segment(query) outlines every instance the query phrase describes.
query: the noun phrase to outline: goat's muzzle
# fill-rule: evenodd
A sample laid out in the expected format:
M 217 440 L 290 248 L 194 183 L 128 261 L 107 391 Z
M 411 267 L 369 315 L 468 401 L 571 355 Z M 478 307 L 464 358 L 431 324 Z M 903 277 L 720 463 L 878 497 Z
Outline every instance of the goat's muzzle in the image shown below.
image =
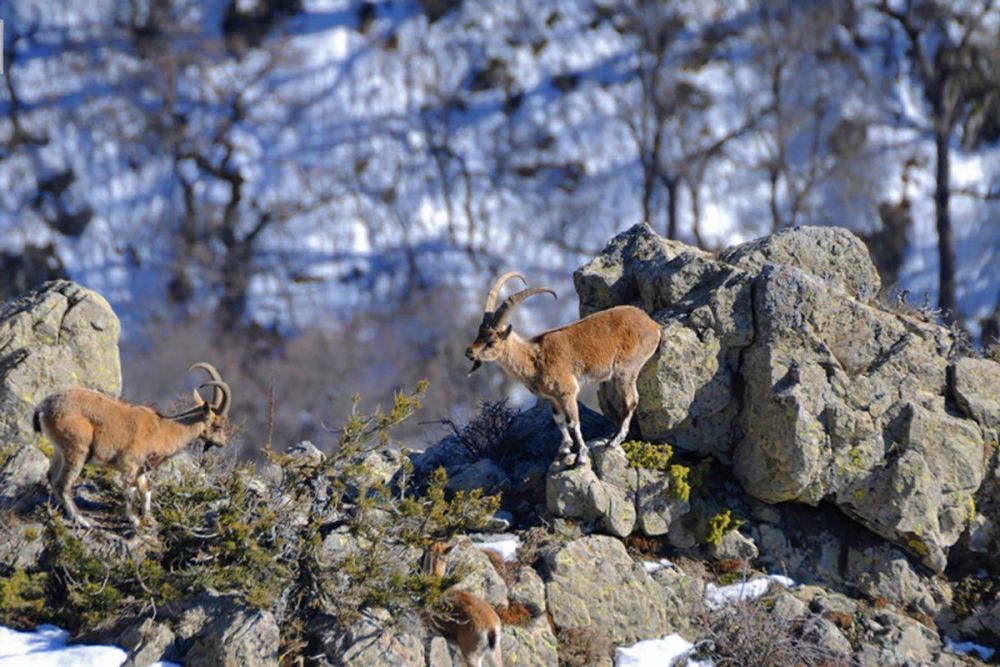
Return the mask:
M 479 368 L 483 364 L 480 360 L 476 358 L 471 347 L 469 347 L 465 352 L 466 357 L 473 362 L 473 364 L 468 374 L 469 376 Z

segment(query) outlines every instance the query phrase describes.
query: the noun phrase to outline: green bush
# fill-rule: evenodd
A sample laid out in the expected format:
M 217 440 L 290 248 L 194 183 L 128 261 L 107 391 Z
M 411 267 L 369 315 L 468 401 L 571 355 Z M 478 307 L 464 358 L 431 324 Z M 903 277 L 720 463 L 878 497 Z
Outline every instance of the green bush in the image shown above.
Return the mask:
M 269 485 L 254 477 L 251 465 L 205 465 L 195 470 L 179 470 L 154 482 L 154 524 L 129 540 L 112 532 L 94 531 L 83 533 L 64 524 L 59 511 L 44 512 L 45 536 L 44 572 L 14 572 L 0 579 L 0 621 L 26 626 L 53 621 L 72 631 L 94 626 L 123 615 L 138 616 L 181 598 L 209 589 L 239 596 L 248 605 L 271 610 L 283 627 L 283 638 L 293 644 L 314 613 L 321 610 L 347 620 L 374 606 L 396 612 L 434 605 L 452 580 L 427 576 L 420 571 L 420 553 L 427 541 L 481 528 L 499 507 L 500 496 L 485 496 L 481 490 L 447 495 L 445 470 L 436 470 L 420 494 L 411 487 L 413 470 L 406 455 L 392 483 L 375 475 L 365 459 L 375 449 L 392 446 L 391 431 L 419 410 L 425 382 L 408 394 L 398 394 L 389 410 L 363 413 L 355 396 L 353 413 L 337 434 L 336 450 L 321 461 L 267 451 L 269 460 L 281 467 L 280 483 Z M 332 530 L 344 531 L 361 547 L 332 558 L 322 553 L 323 540 Z M 94 488 L 115 512 L 121 511 L 120 491 L 104 482 L 104 475 L 94 475 Z
M 668 444 L 657 444 L 641 441 L 628 441 L 621 443 L 631 467 L 640 468 L 662 471 L 668 471 L 669 463 L 673 455 L 673 448 Z

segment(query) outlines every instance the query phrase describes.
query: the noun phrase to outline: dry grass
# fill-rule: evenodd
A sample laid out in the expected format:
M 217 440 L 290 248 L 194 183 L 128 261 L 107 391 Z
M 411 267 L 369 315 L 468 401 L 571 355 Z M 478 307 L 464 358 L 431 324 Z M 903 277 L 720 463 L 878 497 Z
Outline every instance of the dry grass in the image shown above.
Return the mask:
M 515 602 L 503 607 L 497 609 L 497 613 L 504 625 L 524 627 L 531 621 L 532 616 L 529 610 L 523 604 Z
M 588 667 L 605 662 L 611 658 L 614 648 L 611 642 L 600 632 L 596 632 L 591 628 L 561 630 L 557 634 L 559 661 L 560 667 Z

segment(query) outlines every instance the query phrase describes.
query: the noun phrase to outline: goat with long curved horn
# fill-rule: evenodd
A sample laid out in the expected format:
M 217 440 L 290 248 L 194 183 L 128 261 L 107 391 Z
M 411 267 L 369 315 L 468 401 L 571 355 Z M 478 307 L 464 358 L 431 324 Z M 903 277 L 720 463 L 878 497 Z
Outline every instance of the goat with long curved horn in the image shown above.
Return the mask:
M 228 414 L 231 403 L 231 390 L 214 366 L 202 362 L 192 366 L 190 370 L 203 369 L 213 378 L 198 387 L 214 389 L 212 402 L 207 402 L 194 390 L 195 405 L 175 415 L 163 415 L 148 407 L 128 403 L 85 388 L 73 387 L 56 392 L 43 400 L 35 410 L 33 420 L 35 431 L 48 437 L 54 447 L 48 475 L 53 494 L 76 523 L 87 527 L 88 522 L 80 513 L 73 499 L 73 487 L 87 461 L 117 469 L 126 491 L 126 513 L 136 526 L 140 522 L 132 511 L 132 502 L 136 492 L 144 493 L 143 516 L 150 516 L 151 491 L 146 473 L 174 455 L 196 439 L 203 439 L 207 446 L 224 446 L 228 438 Z
M 632 306 L 619 306 L 599 312 L 567 325 L 541 333 L 529 339 L 520 337 L 507 322 L 514 309 L 529 297 L 543 293 L 557 294 L 550 289 L 539 287 L 525 289 L 508 297 L 496 308 L 496 301 L 505 281 L 520 274 L 508 271 L 495 281 L 487 297 L 486 309 L 475 340 L 465 352 L 473 364 L 470 374 L 486 362 L 498 362 L 508 375 L 521 383 L 533 393 L 548 400 L 552 406 L 554 419 L 564 437 L 560 452 L 567 462 L 572 462 L 573 444 L 577 449 L 576 463 L 580 466 L 590 458 L 580 427 L 577 397 L 581 387 L 589 382 L 611 382 L 624 405 L 619 430 L 610 444 L 619 445 L 628 434 L 631 419 L 638 402 L 637 379 L 642 368 L 657 350 L 661 337 L 661 327 L 641 310 Z

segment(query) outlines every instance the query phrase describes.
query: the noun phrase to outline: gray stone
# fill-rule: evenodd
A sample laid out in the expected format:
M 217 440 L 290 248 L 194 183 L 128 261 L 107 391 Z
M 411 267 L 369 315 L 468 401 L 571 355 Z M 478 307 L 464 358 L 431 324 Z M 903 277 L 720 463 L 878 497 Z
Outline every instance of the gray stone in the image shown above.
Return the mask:
M 443 637 L 438 636 L 431 639 L 428 654 L 427 663 L 428 667 L 453 667 L 452 653 L 448 643 Z
M 754 305 L 758 334 L 743 354 L 744 404 L 740 420 L 744 436 L 735 452 L 734 471 L 749 493 L 768 502 L 795 500 L 815 504 L 831 495 L 845 513 L 919 556 L 927 565 L 939 571 L 945 567 L 948 548 L 956 542 L 969 521 L 967 503 L 985 476 L 984 439 L 975 424 L 948 414 L 945 403 L 947 361 L 944 355 L 952 343 L 946 330 L 923 322 L 909 322 L 838 294 L 816 278 L 795 269 L 767 269 L 756 279 Z
M 48 283 L 20 298 L 6 304 L 0 311 L 0 462 L 0 500 L 11 500 L 44 481 L 48 457 L 39 449 L 52 447 L 33 432 L 32 419 L 34 409 L 39 402 L 54 391 L 73 385 L 91 388 L 115 397 L 121 393 L 121 373 L 118 349 L 120 324 L 107 301 L 97 293 L 68 281 L 56 281 Z
M 934 614 L 940 609 L 949 605 L 951 601 L 951 592 L 947 585 L 933 586 L 933 580 L 920 576 L 911 566 L 908 558 L 900 550 L 887 546 L 874 546 L 860 550 L 851 546 L 848 550 L 845 578 L 862 593 L 873 599 L 881 598 L 901 607 L 912 606 L 926 614 Z
M 411 628 L 405 618 L 402 622 L 394 622 L 390 613 L 381 608 L 364 611 L 360 618 L 344 627 L 332 619 L 320 619 L 312 631 L 327 656 L 334 664 L 349 667 L 424 667 L 426 660 L 423 643 L 416 628 Z M 441 649 L 439 645 L 436 655 L 440 661 Z
M 616 645 L 669 633 L 678 625 L 660 587 L 643 569 L 641 565 L 632 561 L 621 542 L 611 537 L 594 535 L 575 540 L 547 554 L 545 560 L 549 575 L 546 588 L 548 610 L 556 627 L 560 630 L 575 629 L 601 634 Z
M 508 605 L 508 589 L 504 580 L 496 570 L 488 556 L 467 538 L 463 537 L 458 539 L 449 555 L 446 574 L 461 574 L 461 580 L 453 588 L 466 591 L 483 599 L 493 607 L 500 607 Z
M 446 488 L 451 492 L 463 491 L 470 492 L 476 489 L 482 489 L 484 493 L 492 493 L 507 480 L 507 475 L 501 467 L 490 459 L 483 459 L 463 467 L 453 476 L 449 478 Z
M 807 622 L 803 633 L 805 638 L 827 652 L 845 656 L 850 655 L 853 649 L 850 642 L 835 624 L 825 619 L 816 617 L 811 619 Z
M 513 584 L 509 587 L 508 596 L 510 604 L 522 604 L 533 617 L 545 613 L 546 609 L 545 584 L 533 567 L 523 566 L 516 571 Z
M 789 623 L 800 620 L 809 614 L 809 606 L 787 590 L 779 590 L 774 596 L 771 612 L 775 617 L 782 621 Z
M 866 302 L 875 297 L 881 288 L 881 280 L 864 242 L 847 229 L 839 227 L 826 226 L 822 227 L 800 227 L 784 231 L 727 249 L 720 253 L 719 259 L 756 274 L 767 265 L 782 265 L 796 267 L 823 280 L 828 284 L 843 290 L 859 301 Z
M 116 643 L 128 652 L 128 657 L 121 667 L 148 667 L 154 663 L 166 659 L 174 645 L 175 634 L 164 624 L 151 619 L 146 619 L 140 623 L 134 624 L 125 630 L 117 639 Z
M 955 363 L 952 370 L 952 381 L 956 404 L 965 415 L 973 419 L 982 427 L 996 432 L 1000 431 L 1000 378 L 1000 363 L 988 359 L 962 358 Z
M 533 619 L 525 626 L 505 625 L 502 630 L 501 648 L 505 665 L 513 666 L 540 667 L 546 667 L 558 665 L 558 647 L 556 638 L 547 620 L 543 615 Z
M 184 657 L 184 663 L 190 667 L 263 667 L 277 664 L 279 645 L 279 628 L 271 613 L 265 610 L 253 610 L 246 608 L 233 608 L 217 617 L 194 638 L 193 644 Z
M 710 557 L 716 560 L 738 559 L 751 560 L 757 558 L 759 551 L 753 540 L 736 530 L 729 530 L 723 534 L 719 544 L 709 544 L 707 550 Z

